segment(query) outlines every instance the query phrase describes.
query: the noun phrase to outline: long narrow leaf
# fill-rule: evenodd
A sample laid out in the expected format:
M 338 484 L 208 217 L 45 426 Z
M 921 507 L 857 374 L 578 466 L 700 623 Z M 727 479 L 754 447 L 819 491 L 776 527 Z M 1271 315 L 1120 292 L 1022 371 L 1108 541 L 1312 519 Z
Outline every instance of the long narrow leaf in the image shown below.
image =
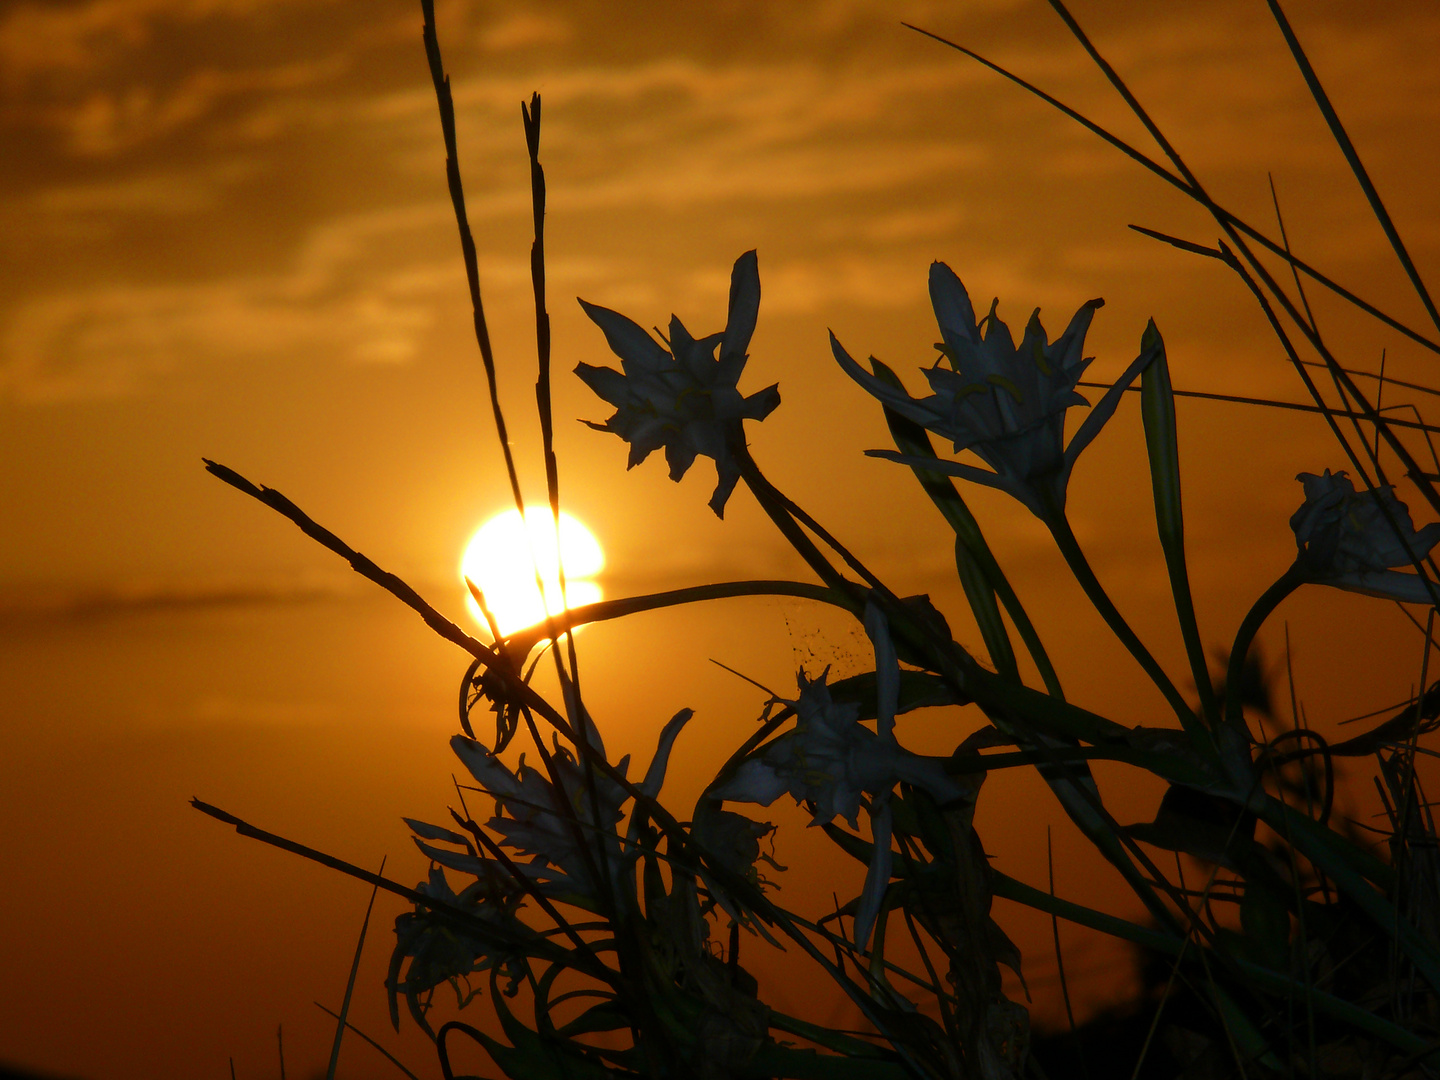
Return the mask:
M 1200 698 L 1202 713 L 1212 725 L 1218 722 L 1219 715 L 1196 618 L 1186 559 L 1176 417 L 1167 356 L 1163 341 L 1152 320 L 1146 330 L 1142 350 L 1153 344 L 1157 350 L 1154 360 L 1141 375 L 1141 408 L 1151 472 L 1153 498 L 1160 540 L 1164 553 L 1177 615 L 1191 670 Z
M 1059 681 L 1038 634 L 985 539 L 982 530 L 951 479 L 936 469 L 913 463 L 912 469 L 925 492 L 948 522 L 992 593 L 991 604 L 996 597 L 1003 604 L 1033 660 L 1048 691 L 1054 696 L 1064 698 Z M 885 409 L 887 425 L 900 451 L 907 455 L 939 463 L 928 434 L 923 428 L 891 409 Z M 872 357 L 871 363 L 875 376 L 898 389 L 903 387 L 900 380 L 888 366 Z M 1005 646 L 1012 654 L 1007 637 Z
M 372 891 L 357 942 L 355 953 L 337 1021 L 337 1027 L 325 1080 L 335 1080 L 343 1036 L 348 1024 L 347 1019 L 360 963 L 370 918 L 379 888 L 378 883 L 372 887 Z M 382 875 L 387 859 L 383 859 L 376 876 Z

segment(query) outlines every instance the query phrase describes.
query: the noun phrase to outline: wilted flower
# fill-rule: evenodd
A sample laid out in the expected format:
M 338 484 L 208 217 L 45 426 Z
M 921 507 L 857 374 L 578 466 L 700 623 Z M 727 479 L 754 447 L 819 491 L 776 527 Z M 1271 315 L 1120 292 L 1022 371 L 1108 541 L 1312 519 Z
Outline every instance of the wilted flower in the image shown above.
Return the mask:
M 494 967 L 508 968 L 516 957 L 497 950 L 493 942 L 455 919 L 439 915 L 420 903 L 414 911 L 398 915 L 395 924 L 396 941 L 386 982 L 392 1019 L 398 1019 L 397 994 L 405 994 L 412 1015 L 427 1032 L 431 1031 L 425 1017 L 426 1005 L 420 998 L 444 981 L 455 981 Z M 450 907 L 463 910 L 501 930 L 519 927 L 514 914 L 521 898 L 518 889 L 487 879 L 476 880 L 458 894 L 449 885 L 442 868 L 433 865 L 426 881 L 418 884 L 415 891 Z M 422 834 L 437 840 L 450 831 L 412 822 Z M 400 969 L 408 958 L 409 962 L 402 980 Z M 466 843 L 458 834 L 448 834 L 456 841 Z
M 860 723 L 858 704 L 836 704 L 826 684 L 828 668 L 814 681 L 802 672 L 798 673 L 799 698 L 793 702 L 797 719 L 793 729 L 769 743 L 759 755 L 746 760 L 729 780 L 707 792 L 712 798 L 769 805 L 787 790 L 798 801 L 808 801 L 814 809 L 811 825 L 825 825 L 839 815 L 856 829 L 862 794 L 871 796 L 870 818 L 874 852 L 856 920 L 856 944 L 865 944 L 890 875 L 891 814 L 888 797 L 897 783 L 903 781 L 923 789 L 942 804 L 964 794 L 960 786 L 945 773 L 941 761 L 910 753 L 897 743 L 891 730 L 879 735 Z
M 1083 357 L 1084 339 L 1094 313 L 1104 302 L 1096 298 L 1080 306 L 1063 335 L 1049 344 L 1036 309 L 1029 320 L 1018 350 L 1006 325 L 996 316 L 997 299 L 984 319 L 977 322 L 966 289 L 948 265 L 935 261 L 930 268 L 930 295 L 943 340 L 935 346 L 943 355 L 932 368 L 921 369 L 934 393 L 918 400 L 860 367 L 831 334 L 832 351 L 845 372 L 892 411 L 951 441 L 955 451 L 972 450 L 993 472 L 960 463 L 916 458 L 890 451 L 868 451 L 875 456 L 945 472 L 1009 492 L 1044 520 L 1063 508 L 1067 484 L 1074 461 L 1112 415 L 1126 387 L 1160 352 L 1159 333 L 1148 327 L 1141 355 L 1091 412 L 1068 446 L 1064 445 L 1065 412 L 1070 406 L 1089 404 L 1074 388 L 1091 360 Z
M 1434 593 L 1423 577 L 1395 570 L 1425 557 L 1440 540 L 1440 522 L 1415 530 L 1407 507 L 1395 497 L 1392 487 L 1386 485 L 1358 493 L 1344 471 L 1332 474 L 1327 468 L 1322 475 L 1302 473 L 1297 476 L 1305 491 L 1305 502 L 1289 520 L 1299 548 L 1296 564 L 1309 580 L 1375 596 L 1416 603 L 1434 604 Z
M 728 431 L 744 419 L 763 420 L 781 401 L 775 384 L 744 399 L 737 389 L 758 315 L 760 292 L 756 254 L 752 249 L 736 260 L 732 274 L 726 330 L 696 340 L 673 314 L 667 350 L 636 323 L 613 310 L 579 301 L 586 313 L 602 330 L 611 349 L 621 360 L 624 373 L 580 363 L 575 372 L 598 395 L 618 409 L 604 425 L 586 421 L 591 428 L 613 432 L 630 443 L 629 468 L 641 463 L 655 450 L 664 447 L 672 480 L 679 481 L 700 453 L 715 460 L 718 482 L 709 504 L 719 517 L 741 474 L 727 444 Z
M 736 813 L 718 808 L 716 800 L 702 800 L 696 812 L 692 832 L 693 836 L 724 869 L 739 876 L 757 878 L 756 862 L 763 858 L 774 865 L 773 859 L 762 854 L 760 840 L 775 831 L 775 825 L 765 822 L 758 822 Z

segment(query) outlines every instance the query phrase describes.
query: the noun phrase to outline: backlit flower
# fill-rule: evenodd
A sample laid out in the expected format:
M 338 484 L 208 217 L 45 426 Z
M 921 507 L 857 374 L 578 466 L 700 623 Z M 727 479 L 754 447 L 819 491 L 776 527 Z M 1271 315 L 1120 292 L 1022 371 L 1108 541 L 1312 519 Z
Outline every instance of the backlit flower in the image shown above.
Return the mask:
M 726 330 L 697 339 L 672 315 L 668 348 L 659 344 L 634 321 L 612 310 L 579 300 L 587 315 L 601 328 L 612 351 L 621 359 L 623 372 L 581 363 L 575 371 L 595 393 L 618 409 L 604 424 L 585 422 L 594 429 L 614 432 L 630 444 L 628 467 L 634 467 L 663 446 L 672 480 L 679 481 L 699 454 L 716 461 L 718 482 L 709 504 L 719 517 L 741 474 L 726 441 L 742 420 L 763 420 L 781 401 L 775 384 L 746 398 L 737 389 L 758 315 L 760 292 L 756 254 L 751 250 L 736 260 L 732 274 Z
M 871 455 L 942 471 L 1009 492 L 1043 519 L 1063 509 L 1068 478 L 1076 458 L 1111 417 L 1125 389 L 1160 351 L 1159 335 L 1148 333 L 1140 356 L 1094 408 L 1066 448 L 1064 441 L 1065 413 L 1070 406 L 1089 404 L 1074 388 L 1091 360 L 1083 357 L 1084 339 L 1094 313 L 1104 302 L 1096 298 L 1081 306 L 1060 338 L 1048 343 L 1037 309 L 1030 318 L 1018 350 L 1007 326 L 996 316 L 997 301 L 979 322 L 962 282 L 945 263 L 935 262 L 930 267 L 930 294 L 942 339 L 936 346 L 942 356 L 932 368 L 922 369 L 933 394 L 917 400 L 858 365 L 831 334 L 832 351 L 843 369 L 890 410 L 951 441 L 955 452 L 970 450 L 990 467 L 989 471 L 961 463 L 911 457 L 891 451 L 868 451 Z
M 1426 556 L 1440 540 L 1440 522 L 1415 530 L 1407 507 L 1398 500 L 1389 484 L 1359 493 L 1344 471 L 1332 474 L 1327 468 L 1322 475 L 1302 473 L 1297 476 L 1305 491 L 1305 502 L 1290 519 L 1299 550 L 1296 563 L 1308 580 L 1370 595 L 1416 603 L 1434 603 L 1432 590 L 1423 577 L 1393 569 L 1410 566 Z
M 396 941 L 386 982 L 392 1018 L 398 1021 L 397 995 L 405 994 L 411 1013 L 424 1030 L 434 1035 L 426 1019 L 428 992 L 443 982 L 460 980 L 498 966 L 509 970 L 513 982 L 520 972 L 512 967 L 518 955 L 496 947 L 494 940 L 479 930 L 417 902 L 415 910 L 397 916 L 395 924 Z M 474 881 L 458 894 L 451 888 L 441 867 L 432 865 L 427 880 L 418 884 L 415 891 L 450 907 L 460 909 L 500 931 L 521 935 L 527 932 L 515 917 L 520 895 L 518 890 L 485 878 Z M 432 826 L 420 826 L 423 835 L 448 832 Z M 400 968 L 409 960 L 402 980 Z M 455 841 L 464 842 L 456 833 Z
M 707 793 L 713 798 L 768 806 L 783 792 L 814 807 L 811 825 L 826 825 L 838 816 L 857 829 L 862 794 L 869 796 L 873 853 L 856 919 L 856 943 L 865 945 L 891 874 L 891 826 L 890 793 L 901 780 L 923 789 L 942 804 L 964 794 L 960 786 L 944 772 L 942 761 L 910 753 L 897 743 L 890 729 L 879 735 L 860 722 L 858 703 L 836 704 L 826 684 L 828 668 L 815 680 L 808 679 L 803 671 L 798 674 L 799 698 L 792 703 L 797 714 L 794 728 L 769 743 L 758 756 L 747 759 L 727 781 Z
M 623 805 L 631 798 L 627 788 L 595 769 L 588 778 L 572 752 L 556 743 L 550 754 L 558 785 L 544 772 L 526 764 L 523 755 L 515 771 L 477 741 L 456 734 L 450 744 L 481 788 L 495 798 L 495 814 L 485 824 L 501 845 L 532 860 L 515 868 L 545 894 L 575 902 L 596 901 L 603 894 L 595 873 L 606 874 L 611 882 L 621 881 L 639 854 L 633 844 L 623 845 L 616 827 L 624 816 Z M 661 788 L 674 740 L 693 714 L 688 708 L 675 715 L 662 730 L 654 756 L 643 780 L 636 786 L 652 798 Z M 447 867 L 481 876 L 504 874 L 499 862 L 476 853 L 464 854 L 434 847 L 417 838 L 416 842 L 427 856 Z M 461 839 L 434 835 L 438 827 L 409 822 L 419 836 L 434 839 Z M 629 755 L 617 762 L 615 769 L 622 778 L 628 771 Z M 591 727 L 592 743 L 603 756 L 603 746 Z M 593 801 L 588 785 L 594 783 Z

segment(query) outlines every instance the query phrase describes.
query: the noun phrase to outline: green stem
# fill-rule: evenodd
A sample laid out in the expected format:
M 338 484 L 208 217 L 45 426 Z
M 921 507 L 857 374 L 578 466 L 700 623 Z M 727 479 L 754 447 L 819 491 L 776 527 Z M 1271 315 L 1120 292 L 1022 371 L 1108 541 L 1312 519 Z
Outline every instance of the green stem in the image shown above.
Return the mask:
M 988 583 L 1012 620 L 1049 694 L 1064 701 L 1064 696 L 1058 676 L 1034 626 L 985 539 L 976 520 L 954 489 L 953 482 L 947 477 L 917 467 L 912 469 L 929 491 L 931 478 L 949 488 L 954 499 L 941 499 L 932 497 L 965 548 L 987 578 Z
M 852 610 L 858 615 L 864 611 L 865 598 L 863 586 L 850 581 L 834 567 L 796 521 L 786 507 L 784 497 L 763 475 L 745 445 L 743 429 L 737 421 L 734 431 L 729 433 L 729 447 L 738 464 L 742 478 L 762 508 L 800 556 L 806 561 L 828 587 L 843 596 L 852 596 L 855 606 Z
M 1117 609 L 1094 573 L 1069 525 L 1062 506 L 1054 506 L 1045 518 L 1060 551 L 1088 598 L 1116 636 L 1125 646 L 1162 693 L 1187 731 L 1202 729 L 1201 723 L 1178 690 Z
M 576 627 L 642 612 L 709 600 L 761 596 L 789 596 L 831 604 L 849 611 L 850 605 L 842 601 L 834 590 L 821 585 L 783 580 L 759 579 L 692 586 L 650 594 L 605 600 L 569 608 L 551 617 L 556 636 Z M 550 624 L 538 624 L 510 636 L 506 641 L 511 655 L 526 656 L 540 641 L 552 637 Z
M 1249 733 L 1245 725 L 1241 700 L 1242 679 L 1246 657 L 1260 628 L 1281 602 L 1297 589 L 1304 580 L 1297 565 L 1293 565 L 1262 594 L 1243 619 L 1232 645 L 1227 666 L 1224 711 L 1225 723 L 1234 733 L 1243 737 L 1248 747 Z

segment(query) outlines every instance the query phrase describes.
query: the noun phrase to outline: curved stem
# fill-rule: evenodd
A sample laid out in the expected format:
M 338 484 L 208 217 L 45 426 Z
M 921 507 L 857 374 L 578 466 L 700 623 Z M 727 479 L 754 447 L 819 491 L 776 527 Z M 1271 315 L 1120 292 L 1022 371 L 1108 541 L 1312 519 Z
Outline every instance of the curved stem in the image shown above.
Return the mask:
M 1187 731 L 1199 725 L 1199 720 L 1178 690 L 1117 609 L 1094 573 L 1069 525 L 1062 508 L 1056 506 L 1045 518 L 1060 551 L 1088 598 L 1116 636 L 1121 641 L 1166 698 Z
M 841 601 L 834 590 L 820 585 L 776 579 L 762 579 L 709 584 L 600 601 L 567 609 L 552 616 L 553 630 L 558 635 L 576 627 L 642 612 L 709 600 L 753 596 L 790 596 L 834 605 L 849 611 L 851 606 Z M 506 640 L 507 649 L 514 655 L 526 656 L 540 641 L 551 638 L 551 623 L 542 623 L 510 635 Z
M 1240 695 L 1245 660 L 1255 637 L 1262 625 L 1279 604 L 1301 585 L 1304 580 L 1296 564 L 1292 566 L 1263 593 L 1243 619 L 1232 645 L 1227 665 L 1224 710 L 1225 723 L 1233 732 L 1243 735 L 1248 746 L 1249 732 L 1245 725 Z

